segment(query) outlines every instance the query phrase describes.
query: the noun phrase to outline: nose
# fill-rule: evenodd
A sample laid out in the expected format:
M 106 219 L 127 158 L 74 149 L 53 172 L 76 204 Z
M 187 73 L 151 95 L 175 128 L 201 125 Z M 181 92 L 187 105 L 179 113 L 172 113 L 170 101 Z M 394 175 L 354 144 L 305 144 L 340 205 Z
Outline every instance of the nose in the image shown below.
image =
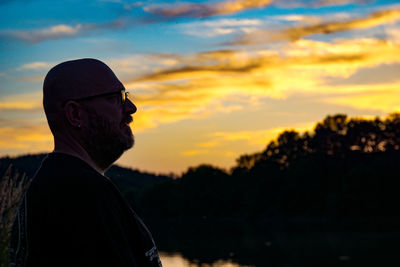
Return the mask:
M 137 108 L 135 104 L 128 98 L 125 100 L 124 107 L 124 111 L 129 114 L 134 114 L 137 110 Z

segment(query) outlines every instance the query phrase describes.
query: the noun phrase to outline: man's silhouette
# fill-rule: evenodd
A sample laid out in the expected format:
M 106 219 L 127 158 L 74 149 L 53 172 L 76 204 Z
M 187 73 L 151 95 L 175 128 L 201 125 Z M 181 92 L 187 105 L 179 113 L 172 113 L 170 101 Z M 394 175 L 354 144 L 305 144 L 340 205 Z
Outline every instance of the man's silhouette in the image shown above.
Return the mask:
M 43 104 L 48 123 L 54 138 L 54 151 L 44 159 L 21 203 L 13 228 L 11 244 L 11 256 L 12 266 L 139 266 L 161 266 L 157 250 L 150 233 L 111 181 L 103 173 L 128 149 L 134 145 L 134 138 L 129 125 L 132 121 L 131 115 L 137 111 L 136 107 L 127 96 L 123 85 L 107 65 L 97 59 L 80 59 L 62 63 L 51 69 L 44 80 L 43 91 Z

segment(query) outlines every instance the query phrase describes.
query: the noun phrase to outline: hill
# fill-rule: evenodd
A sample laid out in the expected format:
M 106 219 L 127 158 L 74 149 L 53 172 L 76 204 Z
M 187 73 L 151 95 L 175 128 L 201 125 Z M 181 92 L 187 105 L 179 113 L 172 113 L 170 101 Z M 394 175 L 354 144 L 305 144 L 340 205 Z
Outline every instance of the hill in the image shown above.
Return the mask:
M 142 172 L 128 168 L 125 168 L 114 164 L 106 173 L 106 176 L 110 178 L 119 188 L 131 204 L 133 206 L 137 208 L 136 200 L 141 194 L 142 190 L 157 183 L 172 180 L 171 177 Z M 4 157 L 0 158 L 0 179 L 2 179 L 4 173 L 11 164 L 13 172 L 25 173 L 29 180 L 33 177 L 36 171 L 39 167 L 42 161 L 47 154 L 28 154 L 14 157 Z

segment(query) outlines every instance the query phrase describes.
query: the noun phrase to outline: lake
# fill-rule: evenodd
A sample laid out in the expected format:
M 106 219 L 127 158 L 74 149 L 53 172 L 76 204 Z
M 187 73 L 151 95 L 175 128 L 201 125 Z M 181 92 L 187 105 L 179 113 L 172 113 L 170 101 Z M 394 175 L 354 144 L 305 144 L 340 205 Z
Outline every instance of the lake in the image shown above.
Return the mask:
M 345 231 L 332 231 L 332 226 L 328 227 L 324 224 L 312 222 L 302 222 L 289 225 L 275 224 L 253 223 L 244 221 L 226 220 L 186 220 L 172 221 L 150 226 L 160 251 L 164 267 L 243 267 L 247 266 L 260 267 L 310 267 L 314 266 L 329 267 L 358 266 L 363 267 L 370 266 L 399 267 L 400 263 L 399 251 L 400 231 L 393 231 L 393 229 L 369 231 L 368 226 L 354 225 Z
M 180 254 L 178 253 L 174 254 L 170 254 L 161 252 L 160 255 L 163 265 L 163 267 L 199 267 L 197 266 L 206 267 L 251 267 L 244 265 L 240 265 L 231 261 L 227 261 L 221 260 L 215 262 L 211 264 L 207 264 L 203 263 L 203 265 L 197 262 L 192 262 L 192 263 L 186 259 Z

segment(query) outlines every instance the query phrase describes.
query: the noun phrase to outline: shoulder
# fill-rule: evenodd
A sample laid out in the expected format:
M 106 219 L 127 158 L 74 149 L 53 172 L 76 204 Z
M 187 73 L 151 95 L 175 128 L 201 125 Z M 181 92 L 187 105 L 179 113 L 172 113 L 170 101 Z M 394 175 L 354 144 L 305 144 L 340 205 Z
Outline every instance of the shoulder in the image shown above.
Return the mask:
M 97 172 L 84 162 L 71 156 L 57 155 L 53 155 L 46 158 L 35 175 L 28 190 L 29 198 L 39 198 L 43 200 L 47 199 L 55 203 L 59 200 L 69 199 L 70 203 L 75 199 L 80 198 L 84 198 L 89 199 L 107 192 L 108 183 L 107 178 Z

